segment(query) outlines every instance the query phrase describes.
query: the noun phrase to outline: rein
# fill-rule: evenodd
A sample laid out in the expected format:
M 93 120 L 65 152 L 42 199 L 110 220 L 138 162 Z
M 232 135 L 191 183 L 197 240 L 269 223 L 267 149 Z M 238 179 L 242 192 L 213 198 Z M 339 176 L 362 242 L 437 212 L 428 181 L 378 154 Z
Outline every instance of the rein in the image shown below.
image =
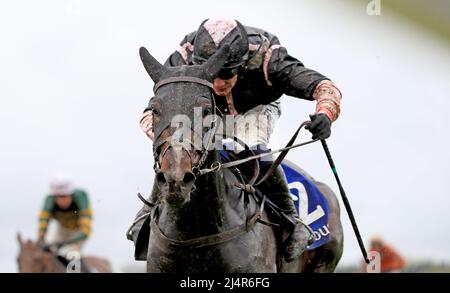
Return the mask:
M 281 153 L 271 166 L 264 176 L 255 184 L 258 185 L 269 177 L 278 166 L 287 154 L 291 149 L 296 148 L 316 142 L 319 139 L 312 140 L 305 142 L 297 144 L 293 144 L 298 135 L 300 130 L 306 125 L 310 124 L 310 121 L 304 121 L 299 127 L 291 138 L 287 145 L 283 148 L 260 154 L 247 157 L 247 158 L 237 160 L 221 164 L 220 162 L 215 162 L 208 168 L 202 169 L 197 171 L 199 176 L 218 171 L 218 170 L 233 167 L 247 162 L 253 160 L 257 159 L 277 153 Z

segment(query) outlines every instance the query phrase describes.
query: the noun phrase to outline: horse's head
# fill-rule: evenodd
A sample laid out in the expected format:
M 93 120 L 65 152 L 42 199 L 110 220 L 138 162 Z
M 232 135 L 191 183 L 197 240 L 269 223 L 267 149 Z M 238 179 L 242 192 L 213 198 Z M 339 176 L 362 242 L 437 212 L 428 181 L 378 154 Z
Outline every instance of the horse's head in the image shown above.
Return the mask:
M 48 262 L 49 262 L 50 254 L 42 249 L 37 243 L 30 240 L 23 241 L 20 234 L 17 234 L 17 239 L 20 247 L 20 251 L 17 260 L 18 262 L 19 272 L 24 273 L 32 273 L 45 272 Z
M 191 192 L 194 188 L 194 183 L 196 178 L 194 170 L 201 167 L 204 162 L 212 140 L 212 129 L 215 125 L 215 107 L 214 98 L 212 94 L 212 82 L 224 64 L 229 53 L 229 46 L 222 46 L 208 61 L 201 65 L 173 67 L 166 67 L 162 65 L 144 48 L 140 48 L 140 56 L 146 70 L 155 83 L 154 91 L 156 95 L 151 99 L 150 106 L 153 115 L 154 153 L 156 180 L 162 196 L 170 205 L 180 206 L 189 201 Z M 210 121 L 206 121 L 205 116 L 210 117 Z

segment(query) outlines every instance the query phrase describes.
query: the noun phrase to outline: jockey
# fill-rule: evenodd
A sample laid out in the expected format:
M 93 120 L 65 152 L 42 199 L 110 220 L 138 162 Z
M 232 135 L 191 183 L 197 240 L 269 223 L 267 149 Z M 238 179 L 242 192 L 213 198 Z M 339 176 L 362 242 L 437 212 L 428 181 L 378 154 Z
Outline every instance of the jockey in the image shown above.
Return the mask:
M 312 121 L 309 129 L 313 135 L 313 139 L 329 138 L 331 123 L 339 117 L 341 94 L 336 85 L 326 77 L 315 71 L 304 67 L 303 63 L 289 55 L 276 36 L 261 29 L 245 26 L 233 19 L 211 19 L 203 20 L 198 30 L 185 36 L 178 49 L 166 61 L 165 66 L 174 66 L 202 64 L 224 44 L 230 45 L 230 54 L 223 68 L 213 82 L 217 107 L 222 114 L 242 118 L 236 120 L 235 133 L 256 154 L 270 151 L 267 146 L 276 122 L 281 114 L 279 98 L 284 94 L 316 102 L 316 113 L 310 117 Z M 291 261 L 301 254 L 314 239 L 309 229 L 299 221 L 282 169 L 280 167 L 258 188 L 291 219 L 291 233 L 283 242 L 284 256 L 287 261 Z M 147 107 L 139 123 L 149 138 L 153 140 L 152 123 L 152 114 Z M 137 250 L 139 245 L 136 241 L 144 219 L 132 226 L 127 235 L 128 239 L 133 240 Z M 240 136 L 240 130 L 249 128 L 245 123 L 247 116 L 256 117 L 256 125 Z M 261 158 L 261 175 L 265 174 L 273 161 Z M 238 157 L 244 158 L 252 154 L 247 150 L 236 150 Z M 137 218 L 150 210 L 146 205 L 137 215 Z M 136 251 L 136 259 L 146 260 L 146 256 Z
M 382 273 L 399 272 L 405 268 L 406 264 L 405 260 L 397 251 L 394 247 L 386 243 L 385 242 L 380 235 L 376 234 L 371 237 L 370 246 L 369 251 L 375 251 L 380 253 L 380 272 Z M 365 270 L 362 271 L 365 272 Z
M 88 196 L 86 192 L 80 189 L 75 188 L 72 181 L 69 177 L 58 175 L 51 180 L 50 185 L 49 195 L 46 196 L 43 207 L 40 212 L 39 217 L 39 233 L 38 240 L 41 245 L 44 245 L 47 230 L 50 219 L 54 219 L 58 223 L 56 232 L 54 236 L 48 240 L 47 246 L 57 248 L 57 254 L 66 259 L 73 258 L 67 255 L 72 252 L 80 253 L 82 246 L 91 233 L 92 213 Z M 85 265 L 81 263 L 82 268 Z

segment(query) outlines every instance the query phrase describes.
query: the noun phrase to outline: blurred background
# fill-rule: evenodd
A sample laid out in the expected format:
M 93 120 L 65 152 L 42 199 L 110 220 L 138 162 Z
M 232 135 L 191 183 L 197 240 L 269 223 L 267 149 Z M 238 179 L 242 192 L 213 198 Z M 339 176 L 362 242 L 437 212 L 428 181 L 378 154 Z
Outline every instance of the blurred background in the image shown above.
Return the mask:
M 125 233 L 141 204 L 135 193 L 149 194 L 153 178 L 151 143 L 138 127 L 138 119 L 152 94 L 153 84 L 145 72 L 138 56 L 138 48 L 144 44 L 161 63 L 175 50 L 185 34 L 195 30 L 203 19 L 216 16 L 234 17 L 246 25 L 263 28 L 277 35 L 290 54 L 298 58 L 307 66 L 328 76 L 339 85 L 343 93 L 341 116 L 333 126 L 329 145 L 365 242 L 376 232 L 396 248 L 414 271 L 446 270 L 450 259 L 450 225 L 449 206 L 450 143 L 447 119 L 450 103 L 450 1 L 372 1 L 366 0 L 264 1 L 260 0 L 211 2 L 207 1 L 142 1 L 20 0 L 0 2 L 0 195 L 0 272 L 16 272 L 18 247 L 15 236 L 18 231 L 26 238 L 37 239 L 37 217 L 53 173 L 69 172 L 76 180 L 78 186 L 89 191 L 94 211 L 93 233 L 83 252 L 109 258 L 116 271 L 144 272 L 144 264 L 135 262 L 133 256 L 133 243 L 125 239 Z M 283 112 L 272 141 L 273 148 L 284 145 L 298 125 L 314 112 L 315 103 L 285 96 L 281 98 Z M 288 158 L 337 191 L 337 187 L 320 145 L 315 144 L 290 152 Z M 345 231 L 344 253 L 337 271 L 355 271 L 360 264 L 361 255 L 347 215 L 343 210 L 342 219 Z

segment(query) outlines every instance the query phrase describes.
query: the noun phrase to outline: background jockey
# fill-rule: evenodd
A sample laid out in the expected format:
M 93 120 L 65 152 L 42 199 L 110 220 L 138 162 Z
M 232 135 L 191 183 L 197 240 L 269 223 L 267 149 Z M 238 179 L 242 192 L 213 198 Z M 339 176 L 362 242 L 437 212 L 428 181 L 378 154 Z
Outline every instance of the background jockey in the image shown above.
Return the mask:
M 386 243 L 385 242 L 380 235 L 372 235 L 369 251 L 377 251 L 380 255 L 380 272 L 382 273 L 397 272 L 404 268 L 406 264 L 404 259 L 397 251 L 394 247 Z M 362 267 L 362 271 L 366 273 L 366 266 L 365 263 Z
M 51 180 L 50 185 L 49 195 L 46 196 L 43 207 L 39 215 L 39 241 L 41 245 L 56 248 L 59 255 L 67 259 L 68 253 L 72 252 L 76 252 L 80 253 L 85 240 L 90 236 L 91 232 L 92 212 L 88 196 L 86 192 L 80 189 L 76 189 L 72 181 L 69 177 L 58 175 Z M 52 238 L 45 243 L 45 238 L 49 222 L 52 218 L 58 223 L 56 232 Z
M 203 64 L 222 44 L 229 44 L 231 49 L 227 62 L 213 82 L 217 106 L 223 115 L 229 114 L 238 117 L 245 118 L 236 121 L 236 135 L 248 145 L 256 153 L 267 152 L 270 136 L 281 113 L 278 99 L 284 94 L 316 102 L 316 114 L 311 116 L 312 123 L 309 129 L 313 135 L 313 139 L 328 138 L 331 133 L 331 123 L 339 117 L 341 94 L 336 85 L 323 75 L 313 70 L 304 67 L 303 63 L 288 54 L 275 35 L 261 29 L 245 26 L 233 19 L 208 19 L 202 22 L 198 30 L 185 36 L 179 47 L 166 61 L 166 66 L 177 66 L 189 64 Z M 291 218 L 290 235 L 283 242 L 285 260 L 291 261 L 304 251 L 308 243 L 312 242 L 313 236 L 299 220 L 281 167 L 260 186 L 262 192 Z M 141 126 L 149 138 L 153 140 L 152 123 L 152 112 L 147 108 L 140 121 Z M 127 237 L 135 242 L 137 250 L 141 246 L 136 243 L 144 218 L 128 231 Z M 256 125 L 252 125 L 249 131 L 238 131 L 247 128 L 245 117 L 252 115 L 256 118 Z M 272 161 L 261 160 L 261 174 L 265 174 Z M 238 153 L 239 158 L 247 157 L 251 153 L 246 150 Z M 136 251 L 137 259 L 146 260 L 146 254 Z M 137 215 L 138 217 L 149 211 L 149 207 L 145 206 Z M 245 133 L 244 137 L 239 137 L 240 133 Z

